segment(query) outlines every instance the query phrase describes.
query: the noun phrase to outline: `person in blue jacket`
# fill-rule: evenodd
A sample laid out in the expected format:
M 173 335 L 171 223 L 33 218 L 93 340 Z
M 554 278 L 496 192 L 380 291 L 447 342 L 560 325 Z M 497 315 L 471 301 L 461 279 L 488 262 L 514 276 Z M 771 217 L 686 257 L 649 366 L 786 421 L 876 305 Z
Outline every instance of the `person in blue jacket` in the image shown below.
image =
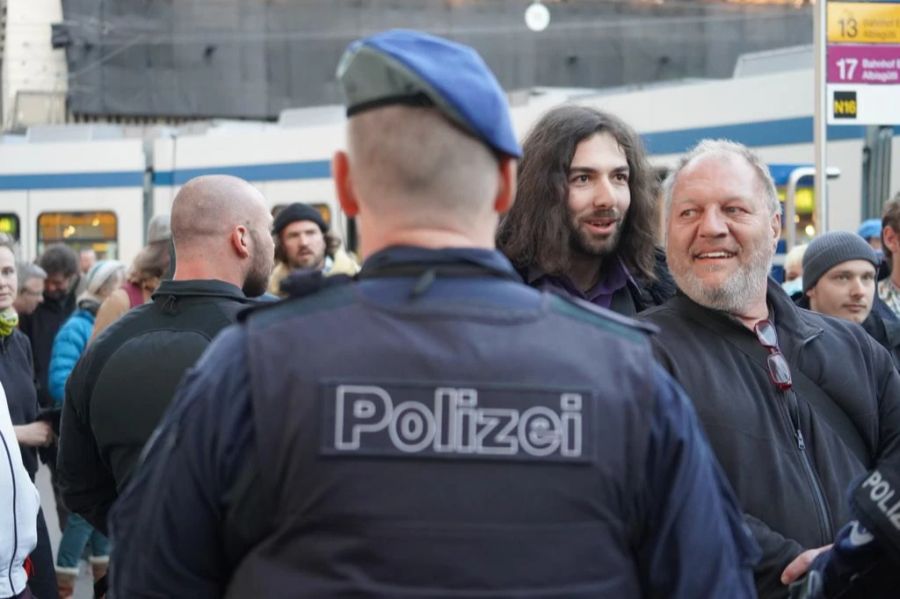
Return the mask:
M 514 199 L 516 158 L 521 155 L 501 88 L 480 57 L 469 47 L 414 31 L 394 30 L 352 43 L 337 71 L 348 104 L 348 151 L 335 154 L 332 171 L 341 206 L 358 223 L 364 264 L 357 281 L 316 275 L 288 280 L 292 299 L 255 311 L 216 338 L 186 378 L 109 519 L 112 536 L 111 590 L 117 597 L 389 597 L 445 598 L 529 597 L 533 599 L 754 597 L 752 569 L 758 550 L 742 524 L 738 506 L 717 466 L 687 397 L 653 360 L 646 327 L 590 304 L 528 288 L 494 244 L 497 221 Z
M 91 335 L 98 308 L 103 300 L 124 283 L 125 267 L 120 261 L 104 260 L 96 263 L 85 276 L 84 291 L 77 297 L 77 308 L 57 333 L 52 346 L 48 377 L 48 389 L 56 407 L 62 407 L 66 382 L 87 345 Z M 58 548 L 56 565 L 57 583 L 61 597 L 72 596 L 79 571 L 79 561 L 86 545 L 90 545 L 90 560 L 94 579 L 98 580 L 105 575 L 109 557 L 109 544 L 107 538 L 97 531 L 82 517 L 74 513 L 69 513 Z

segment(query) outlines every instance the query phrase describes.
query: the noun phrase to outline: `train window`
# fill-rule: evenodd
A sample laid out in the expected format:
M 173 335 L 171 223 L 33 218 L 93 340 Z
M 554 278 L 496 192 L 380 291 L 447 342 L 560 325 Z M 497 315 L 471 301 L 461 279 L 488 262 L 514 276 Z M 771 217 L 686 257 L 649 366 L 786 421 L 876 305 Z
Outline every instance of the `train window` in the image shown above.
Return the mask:
M 45 212 L 38 216 L 37 254 L 41 254 L 47 246 L 57 243 L 63 243 L 76 251 L 92 248 L 100 259 L 114 259 L 118 258 L 117 227 L 117 216 L 111 212 Z
M 318 210 L 324 221 L 330 227 L 332 224 L 332 218 L 331 209 L 329 205 L 322 203 L 312 203 L 309 205 Z M 285 208 L 289 204 L 278 204 L 273 207 L 272 212 L 273 216 L 277 216 L 280 211 Z
M 20 225 L 18 215 L 7 213 L 0 213 L 0 233 L 3 233 L 12 237 L 13 241 L 18 242 L 20 238 Z

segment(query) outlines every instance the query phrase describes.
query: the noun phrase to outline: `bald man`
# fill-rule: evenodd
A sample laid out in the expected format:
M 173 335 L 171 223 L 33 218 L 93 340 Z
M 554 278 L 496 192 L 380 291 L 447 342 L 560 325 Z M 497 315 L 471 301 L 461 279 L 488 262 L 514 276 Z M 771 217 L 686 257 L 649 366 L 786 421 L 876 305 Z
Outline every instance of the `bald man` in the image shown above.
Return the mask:
M 142 449 L 168 405 L 184 372 L 194 363 L 218 332 L 236 320 L 237 313 L 265 291 L 274 260 L 274 245 L 269 232 L 272 220 L 261 193 L 242 179 L 219 175 L 195 178 L 183 186 L 174 201 L 170 220 L 177 264 L 172 281 L 164 281 L 152 296 L 152 302 L 133 309 L 113 324 L 89 347 L 72 373 L 66 392 L 58 465 L 65 504 L 106 534 L 107 512 L 131 474 Z

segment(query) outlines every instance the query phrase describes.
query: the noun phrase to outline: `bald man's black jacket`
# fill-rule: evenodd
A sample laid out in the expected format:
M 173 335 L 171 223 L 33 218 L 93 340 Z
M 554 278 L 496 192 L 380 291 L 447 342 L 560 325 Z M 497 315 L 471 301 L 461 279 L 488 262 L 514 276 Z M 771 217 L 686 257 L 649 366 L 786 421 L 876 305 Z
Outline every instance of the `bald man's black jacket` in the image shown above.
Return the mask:
M 219 331 L 235 321 L 239 311 L 253 303 L 237 286 L 218 280 L 191 280 L 187 281 L 164 281 L 153 296 L 153 301 L 130 311 L 106 330 L 84 353 L 67 383 L 62 419 L 58 471 L 66 505 L 106 533 L 106 518 L 109 508 L 128 479 L 146 442 L 166 409 L 185 371 L 193 365 Z

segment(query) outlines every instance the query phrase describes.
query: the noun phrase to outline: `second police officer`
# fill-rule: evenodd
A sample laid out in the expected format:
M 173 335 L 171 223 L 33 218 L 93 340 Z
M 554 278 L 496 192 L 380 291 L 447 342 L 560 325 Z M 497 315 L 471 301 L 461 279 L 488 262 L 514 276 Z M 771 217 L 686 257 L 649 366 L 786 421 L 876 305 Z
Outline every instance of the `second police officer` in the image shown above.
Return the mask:
M 893 599 L 900 588 L 900 489 L 900 464 L 892 459 L 882 461 L 865 476 L 854 483 L 849 494 L 850 510 L 855 518 L 839 531 L 834 544 L 816 556 L 805 578 L 791 587 L 791 599 Z
M 146 461 L 111 517 L 115 553 L 111 569 L 116 596 L 253 597 L 617 597 L 753 597 L 752 566 L 758 551 L 742 527 L 739 509 L 718 470 L 687 398 L 653 361 L 645 329 L 613 314 L 526 287 L 493 244 L 498 218 L 514 201 L 517 145 L 503 91 L 480 57 L 469 47 L 417 32 L 394 30 L 352 43 L 337 69 L 348 107 L 347 151 L 335 154 L 332 171 L 342 209 L 357 219 L 365 262 L 357 283 L 330 278 L 312 282 L 293 299 L 256 312 L 218 338 L 185 381 L 175 404 L 146 451 Z

